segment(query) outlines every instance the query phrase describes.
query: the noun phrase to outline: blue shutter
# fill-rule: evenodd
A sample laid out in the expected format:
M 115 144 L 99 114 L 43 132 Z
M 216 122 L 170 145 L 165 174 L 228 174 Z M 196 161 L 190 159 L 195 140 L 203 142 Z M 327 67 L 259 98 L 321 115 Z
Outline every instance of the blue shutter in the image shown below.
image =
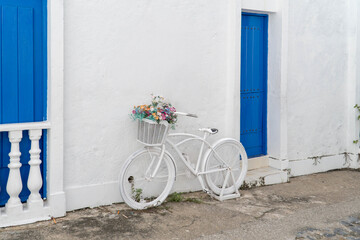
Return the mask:
M 47 80 L 46 75 L 46 0 L 0 0 L 0 15 L 1 19 L 0 30 L 0 38 L 1 42 L 0 53 L 1 57 L 0 82 L 0 124 L 42 121 L 46 120 L 46 84 Z M 5 190 L 9 171 L 7 167 L 9 163 L 9 157 L 10 145 L 7 133 L 0 133 L 0 205 L 4 205 L 9 197 Z M 26 201 L 30 193 L 27 187 L 27 182 L 29 171 L 29 167 L 28 162 L 30 158 L 29 152 L 30 148 L 30 143 L 28 131 L 24 131 L 22 140 L 20 144 L 22 166 L 20 170 L 23 183 L 23 189 L 20 195 L 21 201 Z M 42 150 L 41 157 L 43 163 L 41 167 L 44 175 L 46 170 L 46 161 L 44 152 L 46 149 L 45 145 L 46 131 L 39 144 Z M 46 195 L 46 177 L 44 181 L 43 189 L 40 192 L 44 198 Z

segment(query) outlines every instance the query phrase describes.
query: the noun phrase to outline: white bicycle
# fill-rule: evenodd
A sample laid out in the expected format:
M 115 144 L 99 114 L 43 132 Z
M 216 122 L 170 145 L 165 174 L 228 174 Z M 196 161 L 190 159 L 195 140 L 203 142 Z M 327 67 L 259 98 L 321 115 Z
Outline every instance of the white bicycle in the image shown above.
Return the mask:
M 169 126 L 167 122 L 159 123 L 144 119 L 138 122 L 138 141 L 146 146 L 132 154 L 125 162 L 121 170 L 119 181 L 120 193 L 125 203 L 134 209 L 144 209 L 160 205 L 166 198 L 171 190 L 176 178 L 176 166 L 174 157 L 167 151 L 166 146 L 170 146 L 192 174 L 196 176 L 199 181 L 204 192 L 221 201 L 223 200 L 235 198 L 240 196 L 239 189 L 243 182 L 247 172 L 248 164 L 247 155 L 243 146 L 239 141 L 231 138 L 225 138 L 221 139 L 211 146 L 207 140 L 208 136 L 215 134 L 219 131 L 213 128 L 203 128 L 198 130 L 204 133 L 203 138 L 193 134 L 181 133 L 168 134 Z M 197 160 L 196 165 L 191 164 L 186 154 L 181 151 L 179 147 L 191 141 L 200 141 L 201 143 Z M 196 115 L 176 112 L 177 115 L 181 115 L 193 117 L 197 117 Z M 184 139 L 175 143 L 170 139 L 180 137 Z

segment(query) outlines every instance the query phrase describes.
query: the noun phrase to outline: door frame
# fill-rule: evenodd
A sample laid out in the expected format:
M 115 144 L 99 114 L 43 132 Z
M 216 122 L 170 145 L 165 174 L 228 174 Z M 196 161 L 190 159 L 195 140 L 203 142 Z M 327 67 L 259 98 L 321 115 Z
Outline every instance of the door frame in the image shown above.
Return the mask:
M 239 88 L 240 90 L 241 56 L 241 24 L 242 12 L 264 14 L 268 15 L 268 95 L 268 103 L 267 107 L 268 111 L 267 122 L 267 151 L 269 158 L 269 166 L 280 170 L 289 169 L 289 163 L 287 155 L 288 144 L 287 139 L 287 105 L 286 101 L 287 97 L 288 41 L 289 17 L 288 13 L 289 3 L 285 1 L 279 4 L 272 0 L 267 0 L 268 4 L 260 4 L 263 0 L 254 5 L 253 0 L 230 0 L 228 7 L 228 27 L 227 32 L 228 36 L 227 61 L 228 65 L 227 72 L 227 88 L 228 94 L 226 99 L 227 119 L 227 123 L 226 134 L 240 140 L 240 120 L 241 102 Z
M 47 204 L 53 217 L 58 217 L 66 215 L 66 202 L 64 188 L 64 95 L 64 10 L 64 0 L 42 0 L 47 2 L 47 61 L 47 120 L 51 125 L 47 133 Z
M 263 132 L 262 135 L 262 152 L 263 152 L 262 156 L 268 154 L 267 138 L 268 136 L 267 130 L 268 104 L 268 33 L 269 31 L 268 26 L 269 18 L 268 14 L 250 13 L 251 12 L 242 11 L 241 16 L 251 16 L 264 17 L 264 30 L 265 28 L 264 35 L 264 58 L 263 58 L 265 70 L 264 68 L 264 78 L 265 78 L 263 82 L 264 86 L 263 108 L 262 125 Z M 242 49 L 241 41 L 241 37 L 240 40 L 240 49 Z M 241 74 L 240 76 L 240 90 L 241 88 Z M 240 62 L 240 72 L 241 70 L 241 60 Z M 241 122 L 241 115 L 240 117 L 240 124 Z M 240 53 L 240 59 L 241 57 L 241 51 Z M 242 26 L 242 21 L 241 23 L 241 28 Z M 241 125 L 240 127 L 240 132 L 241 130 Z M 254 157 L 258 157 L 260 156 L 256 156 Z M 240 100 L 241 101 L 241 97 Z M 240 103 L 241 106 L 241 102 Z

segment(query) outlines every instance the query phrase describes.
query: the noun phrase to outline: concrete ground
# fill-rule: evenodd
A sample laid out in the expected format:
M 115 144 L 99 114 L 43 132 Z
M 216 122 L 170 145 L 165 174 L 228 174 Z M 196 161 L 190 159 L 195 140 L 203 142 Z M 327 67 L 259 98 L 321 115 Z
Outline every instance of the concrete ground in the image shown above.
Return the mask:
M 142 211 L 135 211 L 122 204 L 117 204 L 90 209 L 86 209 L 70 212 L 63 218 L 22 226 L 0 229 L 0 239 L 135 239 L 265 239 L 360 239 L 360 171 L 344 170 L 293 178 L 290 183 L 255 188 L 241 191 L 242 195 L 240 199 L 221 202 L 212 199 L 204 193 L 200 192 L 184 194 L 181 202 L 168 202 L 159 207 Z

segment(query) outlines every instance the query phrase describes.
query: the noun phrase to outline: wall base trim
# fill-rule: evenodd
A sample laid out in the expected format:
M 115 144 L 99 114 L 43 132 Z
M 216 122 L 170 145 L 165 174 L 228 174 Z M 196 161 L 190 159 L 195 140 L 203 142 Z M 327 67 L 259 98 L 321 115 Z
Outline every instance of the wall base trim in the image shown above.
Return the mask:
M 66 188 L 66 211 L 70 211 L 88 207 L 96 207 L 104 205 L 109 205 L 116 203 L 123 202 L 119 192 L 117 180 L 100 184 L 96 184 L 84 186 L 78 186 Z M 359 164 L 355 158 L 355 155 L 351 155 L 351 160 L 345 160 L 344 154 L 337 155 L 320 158 L 318 159 L 313 158 L 293 161 L 283 160 L 269 159 L 271 165 L 278 165 L 278 169 L 282 167 L 286 166 L 288 167 L 283 169 L 286 170 L 291 174 L 288 176 L 292 177 L 324 172 L 337 169 L 352 168 L 358 168 Z M 200 191 L 201 187 L 197 179 L 190 174 L 187 174 L 183 173 L 179 173 L 172 189 L 172 191 L 183 192 Z M 65 197 L 64 193 L 59 195 L 55 194 L 55 196 L 60 199 L 55 201 L 61 203 L 61 198 Z M 51 215 L 55 217 L 61 215 L 61 209 L 57 212 Z
M 291 169 L 290 174 L 291 177 L 311 174 L 330 171 L 331 170 L 351 168 L 359 168 L 359 164 L 353 155 L 349 155 L 351 156 L 347 160 L 344 154 L 340 154 L 338 155 L 331 156 L 320 158 L 311 158 L 300 160 L 293 161 L 289 161 L 289 168 Z
M 46 206 L 49 206 L 50 210 L 50 215 L 53 217 L 62 217 L 66 215 L 66 200 L 65 193 L 63 192 L 57 192 L 59 193 L 50 194 L 50 195 L 45 203 Z
M 118 203 L 123 202 L 119 192 L 119 186 L 118 181 L 113 181 L 100 184 L 95 184 L 91 185 L 70 187 L 65 189 L 66 197 L 66 211 L 72 211 L 78 209 L 89 207 L 96 207 L 106 205 L 110 205 L 114 203 Z M 178 173 L 176 180 L 171 191 L 172 192 L 185 192 L 198 191 L 202 189 L 196 177 L 195 177 L 189 173 L 189 175 L 184 173 Z
M 100 184 L 96 184 L 84 186 L 79 186 L 67 188 L 65 189 L 66 195 L 66 211 L 70 211 L 83 208 L 90 207 L 95 207 L 103 205 L 109 205 L 116 202 L 122 202 L 122 199 L 120 195 L 117 181 L 109 182 Z

